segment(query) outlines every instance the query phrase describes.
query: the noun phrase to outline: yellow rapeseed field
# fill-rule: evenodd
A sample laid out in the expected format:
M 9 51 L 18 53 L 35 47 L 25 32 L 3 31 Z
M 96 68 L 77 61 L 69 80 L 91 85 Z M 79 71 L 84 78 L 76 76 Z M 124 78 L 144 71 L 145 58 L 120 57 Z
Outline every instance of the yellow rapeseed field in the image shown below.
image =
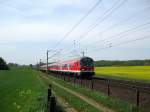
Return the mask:
M 133 80 L 137 80 L 150 82 L 150 66 L 126 66 L 124 67 L 95 67 L 95 71 L 96 75 L 97 76 L 112 77 L 124 79 Z

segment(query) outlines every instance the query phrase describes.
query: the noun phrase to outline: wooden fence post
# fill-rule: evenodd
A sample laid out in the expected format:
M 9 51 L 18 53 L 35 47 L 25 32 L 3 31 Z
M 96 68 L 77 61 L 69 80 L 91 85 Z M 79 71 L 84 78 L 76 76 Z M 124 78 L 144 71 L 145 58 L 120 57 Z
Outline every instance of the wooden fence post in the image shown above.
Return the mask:
M 82 77 L 80 77 L 80 82 L 82 87 Z
M 56 100 L 54 96 L 51 96 L 50 99 L 50 103 L 49 106 L 50 104 L 49 112 L 56 112 Z
M 62 73 L 61 75 L 61 79 L 63 79 Z
M 92 78 L 91 82 L 92 81 L 91 85 L 92 91 L 94 89 L 94 85 L 93 78 Z
M 48 92 L 48 102 L 50 101 L 51 93 L 52 95 L 51 90 L 51 85 L 49 85 Z
M 64 82 L 65 80 L 65 74 L 63 74 L 64 78 Z
M 109 97 L 110 95 L 110 82 L 108 78 L 107 85 L 107 93 Z
M 74 76 L 74 85 L 76 82 L 76 74 L 72 75 Z
M 136 88 L 136 106 L 139 107 L 140 101 L 140 92 L 138 88 Z
M 68 74 L 68 81 L 70 81 L 70 74 Z

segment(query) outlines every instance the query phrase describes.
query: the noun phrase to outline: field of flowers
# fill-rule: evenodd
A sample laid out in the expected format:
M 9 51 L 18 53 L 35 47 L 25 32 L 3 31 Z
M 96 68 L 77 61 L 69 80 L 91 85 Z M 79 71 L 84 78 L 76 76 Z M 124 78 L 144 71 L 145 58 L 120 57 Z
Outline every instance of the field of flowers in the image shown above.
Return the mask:
M 143 81 L 150 82 L 150 66 L 127 66 L 123 67 L 97 67 L 95 68 L 96 76 L 101 76 L 106 77 L 117 78 L 121 79 L 134 80 Z
M 37 74 L 39 73 L 29 68 L 11 68 L 11 70 L 7 71 L 0 71 L 0 111 L 3 112 L 35 112 L 39 111 L 41 112 L 45 110 L 46 89 L 44 89 L 44 86 L 40 80 Z

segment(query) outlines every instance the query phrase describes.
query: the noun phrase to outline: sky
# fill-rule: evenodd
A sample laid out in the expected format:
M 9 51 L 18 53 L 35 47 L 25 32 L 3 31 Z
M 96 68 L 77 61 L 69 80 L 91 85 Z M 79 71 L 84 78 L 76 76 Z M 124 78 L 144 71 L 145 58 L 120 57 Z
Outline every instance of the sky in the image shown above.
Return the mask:
M 82 52 L 84 51 L 85 55 L 91 57 L 95 60 L 121 60 L 144 59 L 150 59 L 150 4 L 149 0 L 101 0 L 99 4 L 68 36 L 64 38 L 65 34 L 70 31 L 73 26 L 99 1 L 97 0 L 33 0 L 0 0 L 0 57 L 2 57 L 8 62 L 12 62 L 22 64 L 36 64 L 41 58 L 44 62 L 46 58 L 46 50 L 51 50 L 48 55 L 52 58 L 48 61 L 63 60 L 77 57 L 82 56 Z M 60 42 L 58 46 L 56 45 Z M 53 54 L 58 54 L 54 56 Z M 63 39 L 63 41 L 59 41 Z

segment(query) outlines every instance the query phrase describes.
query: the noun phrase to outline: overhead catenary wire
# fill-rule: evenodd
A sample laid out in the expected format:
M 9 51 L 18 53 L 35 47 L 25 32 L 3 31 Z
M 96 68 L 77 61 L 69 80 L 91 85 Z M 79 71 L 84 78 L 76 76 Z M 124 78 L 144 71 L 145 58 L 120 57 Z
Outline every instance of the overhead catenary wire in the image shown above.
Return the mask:
M 54 60 L 58 60 L 57 61 L 61 59 L 58 59 L 58 56 L 61 56 L 61 58 L 66 59 L 68 59 L 70 57 L 79 57 L 77 58 L 81 57 L 76 50 L 70 51 L 65 51 L 64 49 L 60 49 L 62 50 L 57 51 L 53 54 L 51 56 L 50 55 L 48 59 Z M 56 56 L 57 56 L 57 57 L 56 58 Z
M 98 0 L 88 11 L 75 25 L 62 37 L 64 38 L 62 38 L 58 41 L 53 49 L 55 49 L 68 37 L 74 30 L 75 29 L 79 26 L 82 22 L 83 21 L 91 14 L 89 13 L 92 13 L 101 2 L 103 0 Z M 55 57 L 55 54 L 54 55 Z
M 123 38 L 125 37 L 120 35 L 124 34 L 133 33 L 134 32 L 142 29 L 146 27 L 145 26 L 150 24 L 150 22 L 145 22 L 147 23 L 142 24 L 127 30 L 116 35 L 111 36 L 114 37 L 119 36 L 119 38 L 112 38 L 114 39 L 118 39 Z M 147 38 L 147 35 L 146 37 L 137 39 L 130 40 L 128 41 L 122 42 L 118 44 L 113 45 L 113 43 L 110 44 L 112 45 L 108 45 L 107 47 L 98 48 L 100 47 L 96 48 L 96 52 L 98 49 L 103 50 L 101 49 L 106 49 L 117 46 L 122 44 L 129 43 L 133 41 L 141 40 Z M 73 51 L 66 54 L 66 55 L 71 53 L 72 55 L 73 53 Z M 94 46 L 96 44 L 95 42 Z M 79 54 L 78 57 L 80 57 Z M 95 49 L 94 47 L 93 49 Z M 101 42 L 102 42 L 102 41 L 101 40 Z M 91 51 L 92 51 L 92 50 L 91 49 Z
M 77 28 L 81 23 L 83 21 L 90 15 L 101 2 L 103 0 L 98 0 L 88 11 L 75 25 L 65 34 L 62 38 L 58 41 L 53 49 L 57 48 L 62 42 L 63 41 Z
M 115 44 L 111 44 L 111 46 L 109 45 L 105 47 L 98 47 L 91 50 L 87 51 L 87 53 L 91 53 L 96 52 L 101 50 L 105 50 L 110 48 L 122 45 L 130 43 L 137 41 L 138 41 L 150 38 L 150 35 L 146 36 L 134 39 L 125 41 Z M 68 52 L 67 54 L 69 54 Z M 71 57 L 72 57 L 72 56 L 71 55 Z
M 46 63 L 46 59 L 40 59 L 40 63 Z
M 52 55 L 49 57 L 47 58 L 50 59 L 59 54 L 62 50 L 61 48 L 60 50 L 56 52 Z
M 98 44 L 99 44 L 106 41 L 110 41 L 123 38 L 125 37 L 121 35 L 127 35 L 136 31 L 143 29 L 145 29 L 145 26 L 150 25 L 150 21 L 149 21 L 143 24 L 141 24 L 132 28 L 129 29 L 117 34 L 112 36 L 110 36 L 104 39 L 98 40 L 92 43 L 85 45 L 88 46 Z
M 84 33 L 79 36 L 80 37 L 78 41 L 78 43 L 80 43 L 82 39 L 86 37 L 88 34 L 89 33 L 92 31 L 101 23 L 107 18 L 116 10 L 120 8 L 127 0 L 117 0 L 112 6 L 112 7 L 105 11 L 106 12 L 102 15 L 104 16 L 99 16 L 94 23 L 93 23 L 88 27 L 88 31 Z
M 88 28 L 88 30 L 79 36 L 79 41 L 77 42 L 80 42 L 92 31 L 101 23 L 109 17 L 113 12 L 121 7 L 126 1 L 127 0 L 119 0 L 117 1 L 113 4 L 111 8 L 106 11 L 103 16 L 98 17 L 95 22 L 96 23 L 92 23 Z M 122 2 L 117 2 L 120 1 Z
M 89 26 L 89 30 L 85 33 L 80 35 L 80 37 L 78 41 L 78 44 L 81 40 L 81 39 L 85 38 L 86 35 L 84 34 L 87 34 L 96 28 L 97 26 L 98 25 L 111 15 L 114 11 L 121 7 L 126 1 L 127 0 L 117 0 L 112 6 L 112 7 L 105 11 L 105 14 L 104 12 L 103 16 L 98 17 L 95 22 L 96 23 L 94 23 Z
M 108 32 L 106 31 L 109 31 L 109 29 L 114 28 L 120 25 L 121 23 L 126 22 L 131 19 L 136 18 L 134 17 L 138 16 L 139 13 L 142 13 L 149 9 L 150 9 L 150 7 L 148 7 L 144 9 L 133 14 L 129 17 L 124 20 L 121 21 L 113 25 L 108 28 L 105 29 L 106 32 L 104 33 Z M 103 33 L 105 32 L 99 32 L 98 35 L 102 33 Z
M 101 47 L 95 48 L 92 50 L 90 51 L 93 52 L 97 51 L 98 52 L 100 50 L 102 50 L 114 47 L 125 44 L 131 43 L 135 41 L 138 41 L 149 38 L 148 36 L 144 36 L 146 37 L 138 38 L 139 39 L 126 40 L 126 41 L 115 44 L 115 42 L 113 43 L 108 44 L 110 45 L 106 45 L 106 47 Z M 135 31 L 139 30 L 144 26 L 139 27 L 141 26 L 137 26 L 135 27 L 130 29 L 122 32 L 116 35 L 108 36 L 109 38 L 109 42 L 111 40 L 120 39 L 126 37 L 123 35 L 127 35 L 134 32 Z M 108 29 L 106 28 L 104 31 L 109 29 L 112 27 L 117 27 L 115 26 L 121 25 L 119 24 L 123 21 L 120 21 L 120 22 L 113 25 L 108 28 Z M 108 38 L 104 38 L 104 40 L 100 39 L 102 40 L 94 41 L 98 43 L 99 42 L 101 43 L 103 41 L 107 41 L 108 39 Z M 66 51 L 69 52 L 67 53 L 72 55 L 76 56 L 75 55 L 77 56 L 78 55 L 74 53 L 76 52 L 71 51 L 73 52 L 70 51 Z M 77 42 L 80 42 L 84 37 L 85 39 L 87 35 L 95 29 L 95 28 L 93 29 L 86 34 L 83 38 L 79 38 L 82 39 Z M 91 28 L 92 28 L 97 24 L 93 24 L 92 26 L 91 24 Z M 124 20 L 127 21 L 129 18 L 130 20 L 130 17 Z M 71 31 L 71 33 L 67 35 L 68 36 L 64 38 L 66 38 L 72 33 Z M 99 33 L 99 34 L 104 32 L 102 31 L 100 32 Z M 136 12 L 135 14 L 139 13 L 140 12 Z M 124 2 L 122 1 L 124 5 L 125 0 L 124 1 Z M 131 19 L 133 16 L 132 14 Z M 78 26 L 74 27 L 77 28 L 77 27 Z M 52 56 L 55 57 L 55 56 L 56 55 Z M 94 43 L 89 43 L 92 44 Z M 117 35 L 117 39 L 116 37 Z M 139 28 L 136 28 L 137 27 Z M 56 46 L 57 48 L 57 45 Z
M 92 50 L 89 50 L 88 53 L 91 52 L 89 53 L 97 52 L 98 51 L 107 49 L 118 46 L 130 43 L 137 41 L 146 39 L 150 38 L 150 35 L 146 36 L 134 39 L 122 42 L 118 43 L 113 45 L 112 43 L 111 46 L 102 47 L 96 48 Z
M 122 23 L 127 22 L 132 19 L 134 18 L 138 18 L 136 17 L 140 15 L 139 14 L 144 12 L 149 9 L 150 9 L 150 7 L 147 7 L 143 9 L 134 13 L 130 16 L 125 19 L 118 22 L 114 24 L 102 31 L 101 31 L 91 37 L 96 37 L 100 35 L 101 34 L 108 32 L 112 29 L 114 29 L 116 27 L 121 25 Z M 100 40 L 97 40 L 91 43 L 90 41 L 90 44 L 84 43 L 86 44 L 81 44 L 85 46 L 86 45 L 88 45 L 96 43 L 96 42 Z

